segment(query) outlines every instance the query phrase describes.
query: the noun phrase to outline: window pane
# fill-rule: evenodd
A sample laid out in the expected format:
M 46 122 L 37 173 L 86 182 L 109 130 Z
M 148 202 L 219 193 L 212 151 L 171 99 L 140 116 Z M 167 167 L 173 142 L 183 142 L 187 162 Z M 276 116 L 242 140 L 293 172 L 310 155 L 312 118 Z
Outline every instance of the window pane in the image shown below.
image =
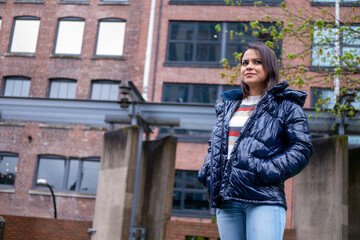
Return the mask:
M 80 55 L 82 46 L 83 37 L 85 22 L 83 21 L 64 21 L 64 20 L 59 22 L 59 24 L 56 43 L 55 54 L 69 54 Z
M 168 60 L 173 61 L 192 61 L 193 49 L 193 44 L 191 43 L 170 43 L 169 46 L 168 56 Z
M 195 171 L 185 171 L 185 188 L 188 189 L 204 189 L 203 185 L 197 180 L 197 172 Z
M 360 26 L 351 26 L 349 29 L 349 30 L 343 32 L 343 40 L 345 45 L 351 45 L 355 44 L 359 45 L 360 43 Z
M 68 179 L 67 186 L 67 190 L 74 191 L 76 191 L 77 190 L 76 185 L 78 173 L 79 167 L 79 160 L 75 159 L 71 159 L 70 162 L 69 174 Z
M 173 22 L 171 23 L 170 24 L 171 30 L 170 35 L 170 39 L 173 40 L 191 40 L 193 39 L 194 29 L 195 24 L 194 23 L 190 23 L 182 22 L 184 23 L 177 22 Z
M 99 23 L 99 31 L 98 35 L 96 51 L 96 55 L 100 55 L 119 56 L 123 55 L 123 51 L 125 34 L 125 27 L 126 23 L 124 22 L 108 22 L 104 21 Z
M 99 171 L 100 163 L 99 161 L 84 161 L 82 167 L 82 169 L 80 179 L 80 191 L 83 192 L 96 193 L 98 180 Z
M 110 100 L 115 101 L 118 99 L 119 85 L 117 82 L 111 83 L 102 82 L 104 83 L 98 82 L 92 84 L 92 88 L 91 99 L 94 100 Z
M 185 197 L 184 208 L 186 209 L 203 210 L 207 210 L 209 209 L 209 205 L 206 193 L 205 192 L 203 193 L 185 193 Z
M 0 156 L 0 185 L 14 185 L 17 169 L 17 165 L 18 159 L 17 157 L 9 156 Z
M 335 51 L 333 47 L 326 47 L 314 46 L 312 50 L 312 65 L 315 66 L 330 66 L 333 64 L 335 53 Z
M 199 23 L 199 28 L 197 40 L 205 40 L 218 41 L 220 40 L 221 32 L 217 32 L 215 29 L 215 26 L 219 23 Z
M 212 103 L 216 101 L 218 95 L 217 94 L 218 86 L 216 85 L 200 85 L 200 84 L 194 86 L 194 92 L 192 102 L 201 103 Z
M 164 84 L 163 97 L 163 101 L 166 102 L 188 102 L 189 86 L 178 84 Z
M 4 96 L 23 97 L 28 97 L 29 95 L 30 84 L 30 80 L 24 79 L 16 79 L 8 78 L 10 79 L 5 79 L 5 85 Z
M 358 47 L 343 47 L 343 51 L 342 54 L 345 58 L 344 57 L 344 62 L 348 63 L 347 64 L 347 65 L 354 66 L 358 66 L 360 65 L 358 61 L 359 60 L 355 58 L 358 57 L 360 57 L 360 48 Z
M 31 53 L 35 53 L 36 49 L 38 35 L 40 23 L 40 20 L 20 20 L 20 19 L 15 21 L 10 52 Z
M 313 108 L 318 102 L 320 98 L 323 102 L 323 104 L 317 107 L 319 107 L 325 109 L 332 109 L 334 106 L 334 90 L 332 89 L 315 89 L 317 90 L 312 90 L 313 104 Z
M 76 94 L 76 82 L 64 80 L 65 81 L 59 80 L 52 80 L 50 84 L 50 88 L 49 97 L 52 98 L 72 99 L 74 99 Z
M 174 190 L 173 195 L 173 201 L 172 208 L 175 209 L 181 209 L 181 197 L 182 193 L 183 192 Z
M 46 179 L 49 185 L 53 186 L 54 190 L 60 190 L 63 188 L 65 169 L 65 159 L 57 159 L 49 158 L 43 157 L 45 158 L 40 158 L 39 162 L 37 179 L 42 178 Z
M 199 44 L 197 45 L 196 56 L 196 60 L 199 61 L 204 61 L 219 62 L 220 60 L 221 49 L 221 45 L 219 44 Z

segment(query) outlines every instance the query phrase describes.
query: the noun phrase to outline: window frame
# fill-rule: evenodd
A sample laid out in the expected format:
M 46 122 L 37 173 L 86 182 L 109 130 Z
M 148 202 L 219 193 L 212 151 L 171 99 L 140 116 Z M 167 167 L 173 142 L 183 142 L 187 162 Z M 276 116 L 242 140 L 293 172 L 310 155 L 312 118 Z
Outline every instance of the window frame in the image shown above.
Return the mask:
M 327 70 L 331 70 L 335 68 L 329 63 L 329 65 L 322 65 L 324 66 L 317 65 L 313 65 L 313 51 L 316 46 L 318 46 L 318 44 L 315 44 L 315 37 L 313 36 L 314 38 L 312 42 L 311 51 L 311 63 L 310 70 L 315 71 Z M 344 38 L 342 34 L 341 33 L 339 41 L 340 49 L 340 55 L 343 56 L 343 49 L 350 46 L 353 48 L 357 48 L 360 49 L 360 44 L 344 44 Z M 349 26 L 350 28 L 353 27 L 359 27 L 359 31 L 360 29 L 360 23 L 354 23 Z M 334 47 L 335 42 L 330 42 L 329 44 L 330 48 L 334 50 L 335 46 Z M 343 65 L 343 63 L 341 60 L 340 65 Z M 336 29 L 335 25 L 334 27 L 330 29 Z
M 166 128 L 164 127 L 159 130 L 158 134 L 158 138 L 170 135 L 177 137 L 179 142 L 186 142 L 207 143 L 211 136 L 211 131 L 208 131 L 209 135 L 205 135 L 205 131 L 199 131 L 200 135 L 201 136 L 188 135 L 192 132 L 196 132 L 196 130 L 187 130 L 175 127 L 176 128 Z M 218 84 L 207 84 L 185 83 L 163 82 L 162 95 L 161 102 L 172 103 L 179 103 L 177 102 L 169 101 L 165 101 L 165 88 L 170 85 L 177 86 L 187 86 L 190 88 L 189 93 L 189 97 L 191 100 L 193 96 L 191 94 L 195 95 L 194 87 L 199 86 L 211 86 L 216 87 L 217 91 L 216 96 L 217 96 L 214 102 L 204 103 L 191 101 L 181 102 L 184 103 L 198 104 L 207 105 L 214 105 L 220 94 L 221 93 L 230 89 L 225 89 L 226 87 L 237 89 L 241 87 L 236 85 Z M 182 134 L 177 133 L 179 131 L 186 131 Z M 203 132 L 204 136 L 200 133 Z
M 33 188 L 37 190 L 46 190 L 46 187 L 37 185 L 37 179 L 39 179 L 39 167 L 41 159 L 45 159 L 62 160 L 64 161 L 64 174 L 62 182 L 60 188 L 53 188 L 54 192 L 61 192 L 74 193 L 85 194 L 96 195 L 96 190 L 95 192 L 83 191 L 80 189 L 81 183 L 81 170 L 84 163 L 85 162 L 98 162 L 99 164 L 99 170 L 98 175 L 99 177 L 100 169 L 100 164 L 101 160 L 100 157 L 88 157 L 82 158 L 72 157 L 68 157 L 57 155 L 51 155 L 45 154 L 47 155 L 38 155 L 37 160 L 36 172 L 33 183 Z M 69 181 L 70 168 L 71 162 L 72 160 L 76 160 L 79 161 L 78 169 L 77 170 L 75 190 L 68 190 L 67 188 Z
M 327 1 L 318 1 L 314 0 L 312 1 L 311 2 L 311 6 L 335 6 L 335 0 Z M 360 6 L 360 2 L 356 0 L 350 1 L 345 1 L 340 0 L 339 4 L 340 4 L 341 7 L 347 7 Z
M 56 56 L 81 57 L 84 39 L 86 23 L 85 18 L 77 17 L 61 17 L 63 18 L 58 18 L 56 32 L 53 50 L 53 55 Z M 84 22 L 84 28 L 83 30 L 81 43 L 80 52 L 79 54 L 65 53 L 56 53 L 57 46 L 58 46 L 59 31 L 60 23 L 63 21 L 75 21 Z
M 233 5 L 231 2 L 228 4 L 223 0 L 194 0 L 196 1 L 190 0 L 170 0 L 169 3 L 171 5 L 227 5 L 231 6 L 234 5 L 238 6 L 238 2 L 240 2 L 240 1 L 233 1 Z M 285 2 L 282 0 L 277 0 L 273 1 L 269 0 L 263 0 L 261 5 L 259 6 L 278 6 L 283 2 Z M 242 0 L 240 4 L 240 6 L 254 6 L 255 2 L 258 2 L 255 0 Z
M 7 97 L 21 97 L 26 98 L 30 97 L 31 82 L 31 78 L 26 77 L 22 76 L 4 76 L 3 79 L 3 83 L 2 96 Z M 25 81 L 29 82 L 29 90 L 27 96 L 23 96 L 9 95 L 5 95 L 6 91 L 7 81 L 10 80 L 14 80 Z
M 169 21 L 168 30 L 168 34 L 164 66 L 185 67 L 195 67 L 218 68 L 222 68 L 221 60 L 226 58 L 226 53 L 228 47 L 235 44 L 235 42 L 228 41 L 227 32 L 228 25 L 236 23 L 249 25 L 250 22 L 243 21 L 245 22 L 209 21 Z M 210 23 L 219 24 L 222 30 L 219 34 L 220 53 L 220 57 L 219 61 L 196 61 L 197 52 L 196 51 L 197 46 L 199 43 L 206 42 L 206 40 L 197 40 L 197 36 L 200 23 Z M 183 61 L 169 60 L 170 49 L 170 45 L 174 43 L 191 43 L 193 47 L 192 57 L 192 61 Z M 177 23 L 190 23 L 194 24 L 194 32 L 191 40 L 171 40 L 172 26 Z M 282 47 L 282 41 L 279 41 L 279 53 L 280 55 L 276 57 L 281 61 L 282 55 L 281 51 Z M 260 22 L 260 24 L 264 24 L 278 28 L 274 22 Z M 257 37 L 254 37 L 253 41 L 259 41 L 263 42 L 261 36 Z M 236 65 L 235 60 L 229 59 L 229 65 Z M 207 40 L 207 42 L 211 42 L 211 40 Z
M 36 55 L 36 52 L 38 41 L 40 29 L 40 26 L 41 22 L 39 17 L 33 16 L 18 16 L 13 18 L 12 26 L 11 31 L 10 40 L 9 38 L 8 53 L 11 54 L 17 54 L 22 55 L 20 54 L 32 55 Z M 11 51 L 11 50 L 13 46 L 14 37 L 16 22 L 18 20 L 25 20 L 23 21 L 30 20 L 38 20 L 39 22 L 38 32 L 37 34 L 35 46 L 35 51 L 33 52 L 23 52 Z
M 52 78 L 50 79 L 49 80 L 48 97 L 48 98 L 55 99 L 74 99 L 76 98 L 76 94 L 77 82 L 75 79 L 59 78 Z M 75 93 L 74 97 L 71 98 L 67 97 L 66 98 L 52 97 L 50 95 L 52 86 L 52 82 L 53 84 L 54 82 L 58 82 L 63 83 L 67 82 L 68 83 L 75 83 Z M 68 91 L 67 94 L 65 95 L 68 95 Z
M 97 80 L 92 80 L 91 83 L 91 88 L 90 95 L 89 99 L 95 101 L 118 101 L 119 97 L 120 90 L 119 92 L 120 82 L 122 81 L 118 80 L 112 80 L 101 79 Z M 96 84 L 100 84 L 98 83 L 103 84 L 107 84 L 116 85 L 118 86 L 117 90 L 118 88 L 117 98 L 115 100 L 111 100 L 107 99 L 108 100 L 102 99 L 92 99 L 93 89 L 93 85 Z
M 17 158 L 16 167 L 17 169 L 19 160 L 19 154 L 17 153 L 4 151 L 0 151 L 0 159 L 1 161 L 4 156 L 9 157 L 15 157 Z M 15 188 L 16 174 L 15 175 L 14 180 L 14 184 L 10 185 L 11 184 L 0 184 L 0 189 L 13 189 Z M 18 171 L 16 170 L 15 170 L 16 172 Z
M 209 209 L 207 210 L 199 210 L 185 209 L 184 206 L 185 200 L 184 195 L 186 194 L 182 194 L 181 201 L 180 199 L 180 204 L 181 208 L 180 209 L 176 209 L 172 208 L 172 216 L 196 217 L 209 218 L 213 217 L 213 213 L 209 202 Z M 201 193 L 206 195 L 207 191 L 205 187 L 201 189 L 195 189 L 185 188 L 186 181 L 184 181 L 187 172 L 190 172 L 197 173 L 197 171 L 176 169 L 176 172 L 180 172 L 181 174 L 181 187 L 175 187 L 176 175 L 175 173 L 174 182 L 174 194 L 176 190 L 181 192 L 181 193 L 193 193 L 197 194 Z M 199 183 L 197 179 L 197 178 L 193 178 L 195 182 L 201 185 L 200 181 Z
M 127 22 L 125 19 L 117 18 L 102 18 L 104 19 L 99 19 L 97 29 L 96 39 L 95 44 L 94 52 L 94 56 L 98 58 L 123 58 L 124 56 L 125 44 L 126 32 Z M 99 41 L 100 27 L 102 22 L 121 22 L 125 23 L 125 24 L 122 43 L 123 45 L 122 50 L 122 54 L 120 55 L 109 55 L 97 54 L 98 47 Z
M 315 94 L 314 92 L 320 92 L 318 91 L 325 90 L 329 90 L 333 92 L 334 92 L 334 88 L 330 87 L 311 87 L 310 90 L 310 96 L 311 96 L 310 100 L 310 104 L 311 108 L 315 108 L 315 104 L 317 104 L 317 101 L 315 101 Z M 359 94 L 355 97 L 355 101 L 350 104 L 356 109 L 358 109 L 360 105 L 360 92 L 357 88 L 357 94 Z M 325 109 L 325 110 L 329 109 L 329 110 L 334 108 L 334 104 L 332 103 L 331 102 L 331 107 L 327 108 L 325 108 L 321 106 L 320 109 Z M 321 97 L 322 96 L 320 96 L 316 98 L 317 99 Z M 333 102 L 333 99 L 330 100 Z M 358 106 L 354 105 L 357 104 Z M 320 93 L 316 93 L 318 94 Z

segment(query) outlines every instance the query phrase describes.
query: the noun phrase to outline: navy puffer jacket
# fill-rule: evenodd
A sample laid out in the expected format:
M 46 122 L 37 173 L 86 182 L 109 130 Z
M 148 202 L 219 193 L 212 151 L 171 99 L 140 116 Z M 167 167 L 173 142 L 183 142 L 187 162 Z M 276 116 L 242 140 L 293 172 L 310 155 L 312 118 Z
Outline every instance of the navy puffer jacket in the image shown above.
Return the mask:
M 287 210 L 284 188 L 284 181 L 296 175 L 306 166 L 313 151 L 306 117 L 302 109 L 307 94 L 301 91 L 285 89 L 289 86 L 287 82 L 283 81 L 266 92 L 257 105 L 254 111 L 242 128 L 229 159 L 227 159 L 229 122 L 233 114 L 241 104 L 243 94 L 240 89 L 223 92 L 216 104 L 216 121 L 209 144 L 209 152 L 205 159 L 204 166 L 199 170 L 198 179 L 208 190 L 211 208 L 221 208 L 224 200 L 231 200 L 259 204 L 281 205 Z

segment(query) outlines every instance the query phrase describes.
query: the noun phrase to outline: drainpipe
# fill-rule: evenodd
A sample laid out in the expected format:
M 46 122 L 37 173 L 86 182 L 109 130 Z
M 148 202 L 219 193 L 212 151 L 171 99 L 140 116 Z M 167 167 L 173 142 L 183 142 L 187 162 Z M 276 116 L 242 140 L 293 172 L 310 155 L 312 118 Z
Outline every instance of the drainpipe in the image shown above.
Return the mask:
M 339 68 L 340 60 L 340 42 L 339 44 L 340 36 L 340 19 L 339 0 L 336 0 L 335 3 L 335 23 L 337 31 L 335 37 L 335 54 L 337 58 L 335 60 L 335 64 L 338 66 L 335 68 Z M 339 75 L 337 74 L 335 74 L 334 79 L 334 98 L 335 104 L 337 103 L 340 93 L 340 82 Z
M 149 21 L 148 32 L 147 43 L 145 61 L 144 71 L 143 82 L 142 95 L 146 102 L 148 99 L 148 88 L 149 82 L 150 68 L 151 60 L 152 44 L 153 38 L 154 24 L 155 12 L 156 0 L 151 0 L 150 14 Z

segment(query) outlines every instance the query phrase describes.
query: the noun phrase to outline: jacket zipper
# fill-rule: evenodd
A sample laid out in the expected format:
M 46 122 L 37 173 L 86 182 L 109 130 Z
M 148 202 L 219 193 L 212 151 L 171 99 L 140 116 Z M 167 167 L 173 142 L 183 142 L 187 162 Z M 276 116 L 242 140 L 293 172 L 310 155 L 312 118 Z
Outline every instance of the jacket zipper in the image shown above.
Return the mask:
M 248 123 L 245 127 L 241 135 L 237 141 L 237 145 L 233 147 L 235 148 L 233 149 L 237 148 L 239 141 L 240 143 L 241 138 L 243 138 L 245 134 L 252 125 L 253 125 L 256 114 L 259 110 L 258 111 L 258 106 L 262 106 L 261 105 L 263 101 L 262 101 L 265 97 L 266 93 L 263 98 L 260 100 L 255 109 L 252 115 L 251 114 L 251 119 L 246 123 Z M 224 194 L 223 198 L 225 198 L 229 183 L 230 177 L 230 172 L 232 164 L 232 160 L 233 158 L 232 156 L 229 160 L 227 172 L 228 172 L 228 176 L 226 181 L 223 194 Z
M 220 179 L 222 179 L 224 171 L 225 166 L 225 164 L 223 168 L 223 160 L 222 162 L 223 152 L 223 139 L 224 127 L 225 111 L 225 101 L 226 100 L 222 99 L 223 105 L 223 109 L 222 124 L 221 139 L 220 143 L 221 141 L 220 154 L 221 152 L 220 156 L 220 160 L 221 174 Z

